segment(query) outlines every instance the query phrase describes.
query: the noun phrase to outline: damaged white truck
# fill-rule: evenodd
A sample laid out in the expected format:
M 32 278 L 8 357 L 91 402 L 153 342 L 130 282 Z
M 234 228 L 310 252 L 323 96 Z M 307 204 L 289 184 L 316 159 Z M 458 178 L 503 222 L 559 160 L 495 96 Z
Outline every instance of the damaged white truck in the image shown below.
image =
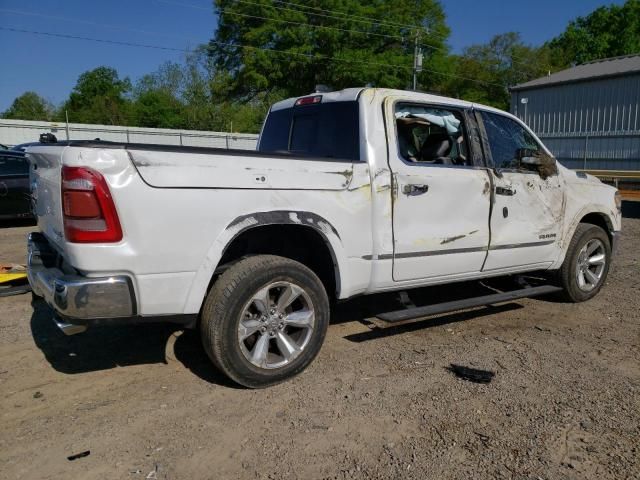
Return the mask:
M 274 104 L 266 118 L 256 151 L 84 141 L 72 141 L 29 148 L 33 205 L 40 231 L 28 236 L 29 279 L 34 292 L 53 306 L 55 322 L 67 333 L 78 333 L 92 324 L 174 321 L 200 330 L 204 347 L 214 364 L 236 382 L 249 387 L 261 387 L 280 382 L 304 370 L 319 352 L 329 323 L 331 302 L 359 295 L 529 272 L 545 272 L 550 284 L 456 302 L 390 312 L 379 317 L 389 322 L 417 318 L 434 313 L 560 291 L 568 301 L 581 302 L 597 294 L 605 280 L 621 228 L 619 192 L 590 176 L 561 167 L 527 126 L 508 113 L 468 102 L 419 93 L 362 87 L 295 98 Z

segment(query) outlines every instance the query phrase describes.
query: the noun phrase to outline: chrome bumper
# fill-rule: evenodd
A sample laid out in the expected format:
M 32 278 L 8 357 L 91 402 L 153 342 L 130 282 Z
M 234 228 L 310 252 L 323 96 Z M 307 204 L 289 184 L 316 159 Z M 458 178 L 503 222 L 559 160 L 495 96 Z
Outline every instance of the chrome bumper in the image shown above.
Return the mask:
M 67 334 L 78 333 L 86 329 L 88 321 L 96 319 L 108 319 L 134 316 L 136 312 L 135 294 L 129 277 L 120 275 L 92 278 L 71 274 L 66 274 L 57 267 L 57 253 L 52 249 L 44 236 L 39 233 L 31 233 L 28 238 L 28 265 L 27 272 L 30 285 L 35 294 L 44 298 L 57 314 L 56 323 Z

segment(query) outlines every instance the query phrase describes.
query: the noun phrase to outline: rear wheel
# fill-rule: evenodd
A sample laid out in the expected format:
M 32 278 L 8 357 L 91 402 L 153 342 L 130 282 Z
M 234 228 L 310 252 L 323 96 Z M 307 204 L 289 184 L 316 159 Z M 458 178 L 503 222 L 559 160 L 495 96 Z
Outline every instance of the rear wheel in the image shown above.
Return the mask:
M 208 295 L 203 308 L 201 323 L 202 340 L 207 353 L 216 366 L 237 383 L 253 388 L 265 387 L 285 380 L 303 371 L 318 354 L 325 336 L 329 321 L 329 303 L 323 284 L 313 272 L 304 265 L 286 258 L 268 255 L 260 255 L 241 260 L 224 272 L 215 283 Z
M 611 250 L 609 238 L 602 228 L 589 224 L 579 224 L 569 246 L 565 260 L 558 273 L 560 285 L 564 289 L 563 294 L 564 298 L 572 302 L 580 302 L 588 300 L 598 293 L 604 283 L 608 273 L 611 259 Z

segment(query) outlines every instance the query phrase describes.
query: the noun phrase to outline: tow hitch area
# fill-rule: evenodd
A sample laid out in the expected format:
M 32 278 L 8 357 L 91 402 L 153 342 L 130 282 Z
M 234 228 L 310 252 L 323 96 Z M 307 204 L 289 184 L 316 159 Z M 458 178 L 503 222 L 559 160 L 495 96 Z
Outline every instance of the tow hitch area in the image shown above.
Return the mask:
M 388 323 L 397 323 L 411 320 L 415 320 L 434 315 L 440 314 L 477 307 L 497 304 L 523 298 L 534 297 L 557 292 L 563 289 L 552 285 L 542 285 L 540 286 L 532 286 L 511 291 L 479 296 L 429 305 L 419 307 L 407 308 L 377 315 L 378 320 Z

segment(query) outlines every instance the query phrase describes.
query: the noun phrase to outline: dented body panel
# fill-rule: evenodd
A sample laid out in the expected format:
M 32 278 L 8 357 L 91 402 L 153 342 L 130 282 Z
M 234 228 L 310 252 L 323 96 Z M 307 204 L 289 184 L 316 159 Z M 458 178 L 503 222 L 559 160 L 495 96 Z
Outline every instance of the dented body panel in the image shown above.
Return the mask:
M 266 226 L 283 225 L 310 229 L 321 237 L 334 263 L 336 298 L 513 273 L 560 267 L 577 223 L 586 215 L 596 213 L 605 218 L 611 233 L 621 228 L 613 190 L 592 177 L 583 178 L 559 165 L 557 174 L 544 179 L 534 173 L 497 173 L 489 163 L 471 168 L 436 165 L 411 165 L 399 159 L 391 106 L 396 100 L 445 106 L 470 112 L 482 106 L 431 95 L 376 89 L 353 89 L 329 94 L 327 101 L 359 101 L 360 161 L 195 148 L 185 149 L 99 143 L 33 147 L 28 153 L 37 169 L 31 170 L 39 227 L 68 265 L 86 277 L 129 276 L 135 294 L 136 310 L 143 316 L 198 314 L 224 253 L 242 233 Z M 91 167 L 103 175 L 113 196 L 124 235 L 120 242 L 109 244 L 78 244 L 65 241 L 60 199 L 60 169 L 62 165 Z M 273 111 L 292 107 L 295 99 L 274 105 Z M 414 195 L 405 186 L 429 186 Z M 474 156 L 484 158 L 476 137 Z M 496 194 L 515 189 L 514 196 Z

